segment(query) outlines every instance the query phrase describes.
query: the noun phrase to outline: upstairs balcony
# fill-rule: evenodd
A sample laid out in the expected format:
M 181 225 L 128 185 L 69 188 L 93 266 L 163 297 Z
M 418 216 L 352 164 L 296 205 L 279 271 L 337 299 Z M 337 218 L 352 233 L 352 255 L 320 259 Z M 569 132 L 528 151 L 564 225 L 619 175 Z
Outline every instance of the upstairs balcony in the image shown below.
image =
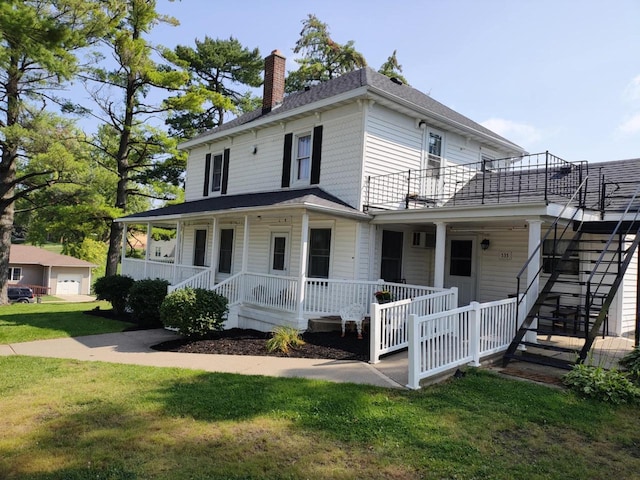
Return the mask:
M 464 164 L 454 164 L 443 159 L 440 167 L 417 170 L 409 170 L 385 175 L 368 177 L 365 184 L 364 211 L 410 209 L 509 203 L 546 202 L 571 198 L 588 174 L 586 162 L 568 162 L 547 152 L 518 157 L 487 160 L 480 162 Z M 578 204 L 584 206 L 587 189 L 575 197 Z

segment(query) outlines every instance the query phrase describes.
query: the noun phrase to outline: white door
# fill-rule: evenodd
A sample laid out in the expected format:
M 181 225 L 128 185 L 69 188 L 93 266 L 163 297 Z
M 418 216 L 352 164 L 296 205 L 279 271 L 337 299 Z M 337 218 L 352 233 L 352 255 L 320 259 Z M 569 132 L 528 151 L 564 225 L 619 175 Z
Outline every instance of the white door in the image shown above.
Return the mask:
M 450 237 L 447 243 L 446 260 L 445 287 L 458 287 L 458 302 L 459 306 L 464 306 L 475 300 L 476 296 L 476 284 L 477 280 L 476 269 L 476 237 Z
M 288 275 L 289 261 L 289 233 L 275 232 L 271 235 L 270 259 L 269 260 L 270 263 L 269 270 L 271 274 L 280 275 Z
M 56 295 L 76 295 L 81 293 L 82 275 L 77 275 L 67 274 L 65 275 L 58 275 L 56 287 Z

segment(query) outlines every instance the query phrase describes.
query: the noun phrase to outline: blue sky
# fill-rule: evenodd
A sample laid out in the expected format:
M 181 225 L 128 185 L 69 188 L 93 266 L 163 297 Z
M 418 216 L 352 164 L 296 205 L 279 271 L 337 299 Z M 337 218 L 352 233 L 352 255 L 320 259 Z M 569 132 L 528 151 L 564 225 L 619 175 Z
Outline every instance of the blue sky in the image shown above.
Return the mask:
M 258 48 L 263 56 L 278 48 L 287 58 L 287 70 L 295 70 L 293 49 L 307 14 L 312 13 L 329 25 L 332 38 L 341 44 L 351 40 L 376 70 L 395 49 L 404 75 L 413 87 L 519 144 L 532 153 L 547 150 L 567 160 L 602 161 L 640 157 L 640 0 L 459 0 L 350 0 L 334 1 L 246 0 L 235 2 L 211 0 L 158 1 L 158 10 L 180 20 L 179 27 L 159 26 L 152 33 L 152 40 L 169 47 L 178 44 L 194 46 L 194 39 L 236 37 L 245 47 Z

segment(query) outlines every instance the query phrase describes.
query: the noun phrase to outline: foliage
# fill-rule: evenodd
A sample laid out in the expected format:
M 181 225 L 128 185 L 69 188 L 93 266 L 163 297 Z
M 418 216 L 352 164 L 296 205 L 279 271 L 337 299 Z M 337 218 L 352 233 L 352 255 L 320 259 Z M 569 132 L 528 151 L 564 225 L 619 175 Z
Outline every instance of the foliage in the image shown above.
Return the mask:
M 162 323 L 160 320 L 160 307 L 167 294 L 167 289 L 169 285 L 168 281 L 161 279 L 146 279 L 135 281 L 129 290 L 127 303 L 133 314 L 132 321 L 147 327 L 161 327 Z
M 195 48 L 178 44 L 174 51 L 173 63 L 185 66 L 190 74 L 190 85 L 197 88 L 206 100 L 204 105 L 196 111 L 176 110 L 166 122 L 171 127 L 170 133 L 181 138 L 188 138 L 223 124 L 227 112 L 236 114 L 252 110 L 257 106 L 255 98 L 246 87 L 259 87 L 262 83 L 260 75 L 263 68 L 263 60 L 257 47 L 252 50 L 242 46 L 238 40 L 232 37 L 227 40 L 215 39 L 205 36 L 204 41 L 195 39 Z M 167 101 L 172 103 L 174 98 Z
M 399 79 L 402 83 L 408 85 L 406 78 L 402 74 L 402 67 L 399 63 L 396 56 L 397 52 L 395 49 L 392 54 L 385 63 L 383 63 L 378 72 L 386 76 L 391 78 L 395 78 Z
M 174 291 L 166 296 L 160 308 L 160 318 L 165 327 L 177 328 L 180 333 L 188 337 L 205 337 L 213 332 L 222 330 L 224 322 L 226 318 L 228 301 L 225 297 L 209 290 L 197 288 L 186 288 Z
M 126 314 L 127 300 L 129 291 L 134 282 L 131 277 L 120 275 L 110 275 L 98 279 L 94 284 L 94 291 L 98 300 L 104 300 L 110 302 L 116 315 L 120 316 Z
M 375 292 L 374 295 L 376 298 L 378 302 L 388 302 L 392 301 L 392 295 L 390 291 L 388 290 L 381 290 Z
M 298 70 L 289 73 L 285 83 L 286 92 L 293 92 L 302 90 L 306 87 L 326 81 L 367 65 L 366 61 L 363 55 L 355 49 L 353 40 L 343 45 L 336 42 L 330 37 L 328 25 L 320 21 L 315 15 L 309 14 L 307 19 L 303 21 L 303 27 L 293 52 L 302 56 L 295 60 L 299 65 Z
M 0 309 L 0 344 L 17 343 L 22 342 L 108 333 L 122 331 L 132 325 L 128 323 L 93 315 L 88 315 L 84 312 L 99 309 L 106 310 L 110 305 L 105 302 L 92 302 L 74 303 L 64 302 L 44 303 L 36 304 L 16 304 Z
M 607 370 L 601 367 L 597 367 L 580 364 L 576 364 L 570 372 L 563 376 L 563 383 L 571 389 L 583 396 L 588 397 L 615 404 L 631 402 L 640 400 L 640 389 L 629 380 L 623 373 L 616 370 Z
M 640 346 L 636 346 L 632 351 L 628 353 L 619 361 L 619 365 L 625 368 L 635 379 L 640 380 Z
M 269 352 L 280 351 L 278 352 L 288 353 L 292 348 L 295 349 L 305 344 L 301 337 L 300 333 L 296 328 L 284 326 L 279 326 L 273 330 L 271 338 L 267 340 L 266 347 Z
M 111 23 L 102 15 L 98 3 L 81 0 L 7 0 L 0 3 L 0 149 L 1 159 L 0 180 L 1 216 L 3 220 L 0 226 L 0 289 L 2 302 L 6 301 L 6 285 L 10 236 L 13 228 L 15 201 L 27 197 L 33 192 L 65 179 L 65 173 L 73 172 L 73 159 L 65 139 L 70 130 L 69 124 L 44 109 L 49 103 L 60 101 L 56 94 L 66 82 L 71 79 L 77 70 L 77 60 L 75 52 L 91 43 Z

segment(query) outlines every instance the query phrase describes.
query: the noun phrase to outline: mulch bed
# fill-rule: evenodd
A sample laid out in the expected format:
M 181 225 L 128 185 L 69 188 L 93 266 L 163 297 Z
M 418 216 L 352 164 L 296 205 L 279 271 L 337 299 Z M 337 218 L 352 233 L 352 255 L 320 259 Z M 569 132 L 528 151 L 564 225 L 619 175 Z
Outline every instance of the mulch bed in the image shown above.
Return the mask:
M 157 350 L 162 351 L 186 353 L 267 356 L 299 358 L 306 358 L 369 361 L 369 339 L 365 333 L 364 339 L 358 340 L 355 332 L 349 332 L 342 338 L 340 331 L 332 332 L 306 332 L 301 335 L 306 344 L 287 353 L 279 352 L 267 352 L 266 343 L 272 334 L 255 330 L 235 328 L 214 333 L 210 338 L 195 340 L 181 339 L 162 343 L 151 347 Z M 116 316 L 112 310 L 104 310 L 97 308 L 83 313 L 110 319 L 134 322 L 130 317 L 123 318 Z M 150 328 L 137 325 L 127 330 L 137 330 Z
M 358 340 L 356 334 L 350 332 L 343 338 L 339 332 L 306 332 L 301 335 L 306 344 L 286 353 L 280 352 L 267 352 L 266 343 L 271 334 L 254 330 L 234 328 L 217 333 L 210 338 L 199 340 L 193 340 L 181 339 L 162 343 L 153 347 L 155 350 L 188 353 L 269 356 L 299 358 L 307 358 L 367 361 L 369 356 L 369 342 L 367 338 Z

